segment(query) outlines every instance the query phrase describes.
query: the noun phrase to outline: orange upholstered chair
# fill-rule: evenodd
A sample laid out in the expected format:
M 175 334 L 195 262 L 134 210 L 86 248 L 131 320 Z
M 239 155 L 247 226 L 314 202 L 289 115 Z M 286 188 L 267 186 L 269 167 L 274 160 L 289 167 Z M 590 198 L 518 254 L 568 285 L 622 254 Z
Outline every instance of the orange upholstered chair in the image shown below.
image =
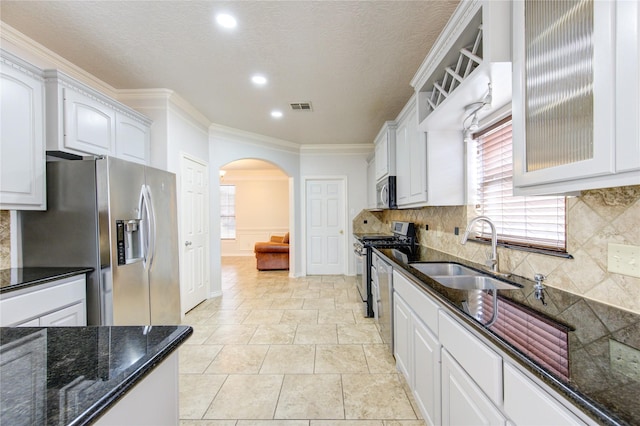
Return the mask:
M 254 247 L 254 251 L 256 255 L 257 265 L 258 270 L 289 270 L 289 233 L 287 233 L 282 237 L 276 236 L 272 236 L 269 242 L 257 242 Z

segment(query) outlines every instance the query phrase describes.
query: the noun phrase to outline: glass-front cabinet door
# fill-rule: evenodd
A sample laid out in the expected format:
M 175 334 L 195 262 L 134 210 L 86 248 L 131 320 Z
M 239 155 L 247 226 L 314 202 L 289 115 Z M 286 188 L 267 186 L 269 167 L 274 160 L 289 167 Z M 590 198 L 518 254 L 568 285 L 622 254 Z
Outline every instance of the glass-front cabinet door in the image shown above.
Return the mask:
M 635 139 L 621 136 L 616 127 L 616 100 L 624 90 L 616 86 L 616 46 L 616 12 L 626 1 L 599 1 L 527 0 L 514 3 L 514 85 L 513 89 L 514 145 L 514 192 L 520 195 L 564 193 L 585 189 L 633 184 L 640 184 L 640 177 L 625 174 L 616 164 L 617 153 L 638 145 L 637 133 Z M 640 167 L 640 159 L 638 165 L 627 167 L 627 171 Z

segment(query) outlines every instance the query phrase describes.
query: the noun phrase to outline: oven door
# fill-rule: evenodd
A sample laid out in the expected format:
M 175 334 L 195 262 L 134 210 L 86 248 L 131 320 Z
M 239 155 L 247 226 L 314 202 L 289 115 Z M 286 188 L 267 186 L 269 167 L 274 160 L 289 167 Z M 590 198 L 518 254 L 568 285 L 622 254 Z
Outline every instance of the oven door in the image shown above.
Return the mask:
M 354 247 L 355 262 L 356 274 L 356 282 L 359 295 L 361 299 L 364 304 L 364 309 L 366 313 L 367 299 L 367 294 L 366 253 L 367 249 L 359 244 L 355 244 Z

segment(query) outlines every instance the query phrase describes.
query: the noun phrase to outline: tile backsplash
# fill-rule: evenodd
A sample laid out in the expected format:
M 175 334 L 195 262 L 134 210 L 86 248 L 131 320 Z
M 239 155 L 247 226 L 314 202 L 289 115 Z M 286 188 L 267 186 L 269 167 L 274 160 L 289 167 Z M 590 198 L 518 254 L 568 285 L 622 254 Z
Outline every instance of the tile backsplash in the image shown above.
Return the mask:
M 0 269 L 6 269 L 11 267 L 11 257 L 10 253 L 11 249 L 10 236 L 10 212 L 6 210 L 0 210 Z
M 544 284 L 640 314 L 640 278 L 607 272 L 607 250 L 609 242 L 640 246 L 640 185 L 614 188 L 585 191 L 580 196 L 567 198 L 567 250 L 574 258 L 570 259 L 498 247 L 500 271 L 509 272 L 531 279 L 536 272 L 548 276 Z M 461 245 L 459 241 L 469 219 L 475 215 L 471 206 L 453 206 L 449 207 L 428 207 L 404 210 L 387 210 L 379 212 L 362 211 L 354 220 L 353 226 L 354 232 L 389 232 L 391 222 L 397 220 L 417 223 L 419 244 L 478 263 L 484 263 L 491 248 L 487 245 L 472 243 Z M 453 234 L 456 227 L 460 229 L 460 235 Z
M 499 266 L 501 271 L 507 271 L 531 279 L 536 272 L 548 276 L 544 284 L 640 314 L 640 278 L 607 272 L 607 243 L 616 243 L 640 246 L 640 186 L 630 186 L 598 190 L 584 191 L 580 197 L 567 199 L 567 249 L 574 259 L 567 259 L 499 247 Z M 487 245 L 470 243 L 463 246 L 459 242 L 460 235 L 454 235 L 454 228 L 458 227 L 463 232 L 470 217 L 474 216 L 473 209 L 462 206 L 454 206 L 401 210 L 387 210 L 379 212 L 362 211 L 353 221 L 353 232 L 390 232 L 390 222 L 396 220 L 409 221 L 418 224 L 418 238 L 421 245 L 479 263 L 483 263 L 490 249 Z M 10 268 L 10 211 L 0 211 L 0 269 Z M 429 225 L 429 230 L 425 231 L 425 225 Z

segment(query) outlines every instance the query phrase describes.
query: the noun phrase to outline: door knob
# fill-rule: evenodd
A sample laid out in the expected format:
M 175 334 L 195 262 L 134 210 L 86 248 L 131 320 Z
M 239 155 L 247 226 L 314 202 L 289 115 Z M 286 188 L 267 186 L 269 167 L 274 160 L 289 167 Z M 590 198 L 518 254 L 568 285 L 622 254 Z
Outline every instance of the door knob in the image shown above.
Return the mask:
M 192 242 L 190 241 L 186 241 L 185 243 L 185 247 L 186 245 L 187 247 L 192 245 Z
M 341 230 L 339 232 L 341 235 L 345 233 L 343 232 L 345 231 Z

